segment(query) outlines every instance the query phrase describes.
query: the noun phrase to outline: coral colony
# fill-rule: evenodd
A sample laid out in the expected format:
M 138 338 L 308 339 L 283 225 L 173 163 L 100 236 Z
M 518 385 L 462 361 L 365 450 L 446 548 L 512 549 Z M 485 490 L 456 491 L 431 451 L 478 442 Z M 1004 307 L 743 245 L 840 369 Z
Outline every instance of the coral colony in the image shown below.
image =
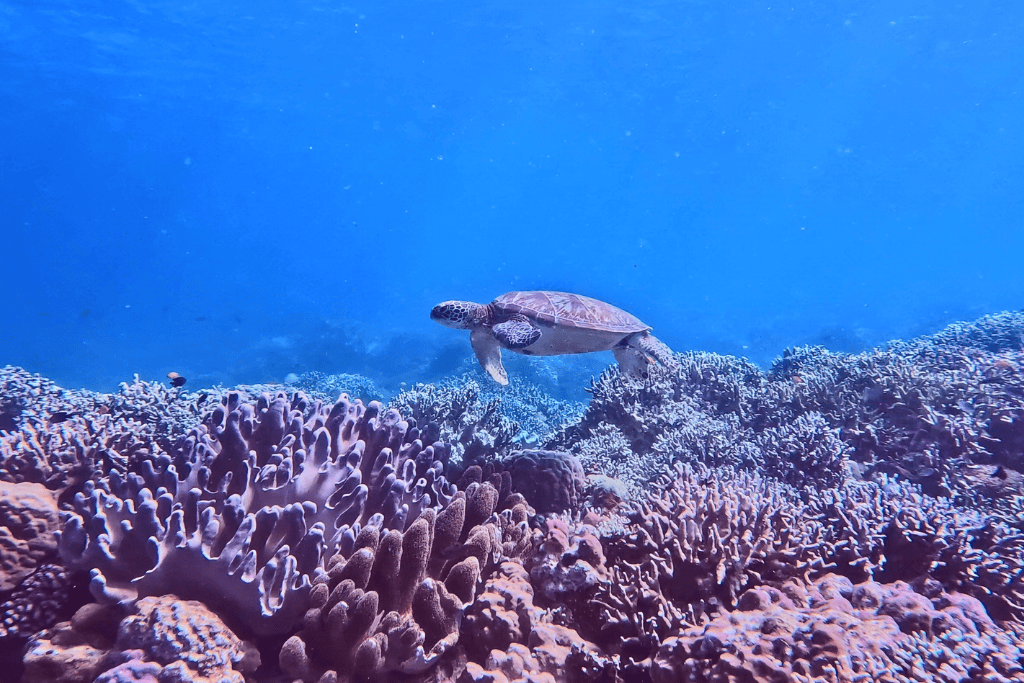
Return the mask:
M 684 352 L 642 381 L 613 368 L 592 382 L 590 403 L 580 411 L 514 386 L 487 395 L 472 379 L 411 387 L 386 405 L 321 391 L 330 378 L 290 378 L 289 385 L 189 391 L 175 375 L 168 386 L 136 380 L 113 394 L 66 390 L 15 367 L 0 370 L 0 631 L 5 677 L 28 682 L 206 682 L 677 682 L 1024 681 L 1024 314 L 1002 314 L 867 353 L 846 356 L 808 347 L 789 351 L 766 372 L 737 358 Z

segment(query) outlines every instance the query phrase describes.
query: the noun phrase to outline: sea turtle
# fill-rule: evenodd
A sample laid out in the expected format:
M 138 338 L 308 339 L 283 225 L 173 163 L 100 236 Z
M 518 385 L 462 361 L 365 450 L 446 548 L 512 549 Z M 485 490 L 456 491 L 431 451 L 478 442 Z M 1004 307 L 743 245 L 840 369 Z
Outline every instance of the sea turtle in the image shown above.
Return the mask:
M 612 350 L 621 367 L 634 375 L 646 377 L 648 364 L 656 360 L 665 366 L 675 366 L 671 350 L 663 343 L 649 333 L 650 328 L 634 316 L 610 304 L 582 295 L 550 291 L 515 291 L 501 295 L 487 305 L 464 301 L 446 301 L 435 306 L 430 313 L 432 319 L 447 327 L 471 330 L 471 346 L 483 368 L 500 384 L 508 384 L 508 377 L 501 361 L 501 348 L 525 355 L 558 355 Z

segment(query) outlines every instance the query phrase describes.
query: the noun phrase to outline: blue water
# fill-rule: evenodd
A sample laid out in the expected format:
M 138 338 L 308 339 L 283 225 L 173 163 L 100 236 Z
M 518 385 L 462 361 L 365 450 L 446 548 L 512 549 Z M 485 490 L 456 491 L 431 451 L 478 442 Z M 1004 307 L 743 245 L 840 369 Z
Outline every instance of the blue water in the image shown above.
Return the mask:
M 1018 2 L 578 2 L 215 2 L 25 0 L 0 2 L 0 212 L 5 286 L 0 362 L 20 365 L 70 386 L 109 389 L 135 372 L 154 379 L 173 369 L 198 382 L 261 382 L 308 371 L 365 373 L 387 389 L 440 376 L 471 357 L 466 334 L 438 327 L 426 317 L 432 304 L 450 297 L 486 301 L 509 289 L 563 289 L 606 299 L 638 315 L 671 347 L 734 353 L 766 364 L 787 346 L 817 342 L 844 352 L 935 330 L 948 322 L 1024 305 L 1024 5 Z M 611 356 L 577 360 L 599 370 Z

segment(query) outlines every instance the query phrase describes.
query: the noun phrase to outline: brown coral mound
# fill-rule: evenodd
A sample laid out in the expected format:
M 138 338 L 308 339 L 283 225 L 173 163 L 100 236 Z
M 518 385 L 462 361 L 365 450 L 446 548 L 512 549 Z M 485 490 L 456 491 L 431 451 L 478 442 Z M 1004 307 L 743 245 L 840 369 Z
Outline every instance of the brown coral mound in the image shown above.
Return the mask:
M 547 450 L 527 449 L 513 452 L 501 462 L 501 468 L 509 473 L 511 480 L 511 490 L 522 494 L 530 505 L 539 513 L 578 512 L 581 508 L 586 481 L 579 459 L 573 454 Z
M 133 607 L 133 613 L 125 617 L 119 609 L 91 604 L 81 608 L 69 622 L 63 622 L 36 635 L 29 643 L 26 651 L 24 683 L 127 683 L 131 682 L 220 683 L 245 683 L 245 673 L 252 673 L 259 665 L 259 657 L 252 645 L 241 640 L 212 612 L 201 603 L 181 600 L 172 595 L 140 599 Z
M 14 485 L 0 481 L 0 593 L 13 589 L 26 576 L 42 564 L 53 560 L 57 553 L 56 541 L 53 535 L 58 525 L 58 512 L 56 502 L 50 491 L 38 484 Z
M 956 593 L 949 594 L 934 586 L 925 586 L 923 595 L 902 582 L 886 585 L 870 582 L 855 585 L 843 577 L 827 575 L 810 585 L 794 579 L 777 588 L 758 588 L 742 594 L 734 611 L 724 612 L 705 625 L 690 628 L 662 642 L 650 668 L 653 683 L 693 682 L 698 683 L 739 680 L 755 682 L 799 680 L 811 683 L 839 683 L 864 679 L 892 683 L 904 681 L 979 680 L 1010 683 L 1024 676 L 1020 655 L 1024 641 L 1019 634 L 1003 631 L 993 623 L 978 600 Z
M 487 582 L 465 620 L 466 648 L 471 660 L 458 680 L 462 683 L 555 683 L 559 681 L 580 681 L 615 680 L 615 663 L 572 628 L 556 622 L 557 613 L 534 604 L 534 589 L 529 576 L 518 562 L 504 562 Z

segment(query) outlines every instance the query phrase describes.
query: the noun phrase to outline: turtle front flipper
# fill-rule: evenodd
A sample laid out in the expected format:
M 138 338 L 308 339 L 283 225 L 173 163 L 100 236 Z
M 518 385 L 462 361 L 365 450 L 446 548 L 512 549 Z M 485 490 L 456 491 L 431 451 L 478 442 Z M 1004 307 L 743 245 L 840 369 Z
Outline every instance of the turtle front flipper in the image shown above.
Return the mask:
M 479 328 L 471 331 L 471 344 L 479 362 L 492 378 L 500 384 L 505 385 L 509 383 L 507 374 L 502 364 L 501 357 L 501 347 L 489 328 Z
M 502 345 L 511 350 L 522 349 L 536 342 L 541 337 L 541 331 L 524 317 L 517 317 L 495 325 L 492 327 L 494 336 Z

